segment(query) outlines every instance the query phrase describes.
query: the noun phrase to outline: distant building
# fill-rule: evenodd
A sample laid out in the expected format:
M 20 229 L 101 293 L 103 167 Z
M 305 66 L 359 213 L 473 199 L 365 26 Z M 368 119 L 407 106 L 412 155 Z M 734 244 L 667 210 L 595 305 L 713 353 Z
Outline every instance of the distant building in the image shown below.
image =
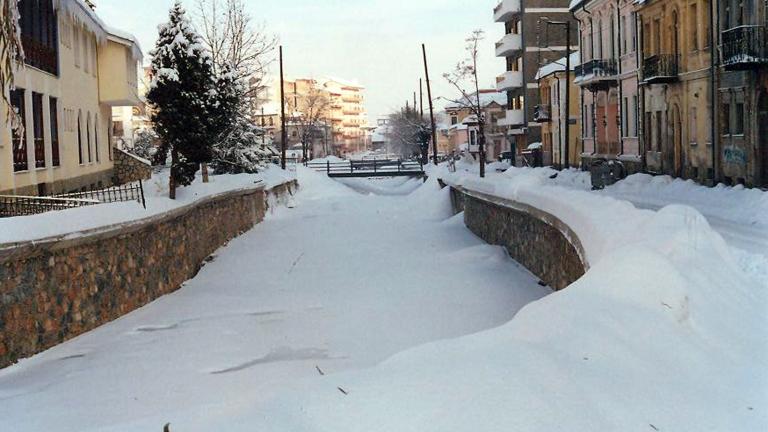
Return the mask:
M 485 129 L 486 145 L 486 160 L 493 160 L 502 152 L 510 150 L 510 144 L 505 136 L 506 129 L 500 123 L 505 117 L 507 102 L 507 94 L 493 89 L 480 89 L 480 104 L 486 119 Z M 472 94 L 469 100 L 459 101 L 460 103 L 450 103 L 444 108 L 448 119 L 446 151 L 449 148 L 468 151 L 476 155 L 479 150 L 475 147 L 469 147 L 470 135 L 465 119 L 475 114 L 467 105 L 477 103 L 477 94 Z
M 506 72 L 497 78 L 497 90 L 507 92 L 508 98 L 504 115 L 499 119 L 498 123 L 516 144 L 518 151 L 525 148 L 532 143 L 541 142 L 541 124 L 533 119 L 534 110 L 539 94 L 538 83 L 535 76 L 539 68 L 539 63 L 549 63 L 566 55 L 566 34 L 564 29 L 553 27 L 545 30 L 542 20 L 546 18 L 550 21 L 572 21 L 568 8 L 569 0 L 501 0 L 493 10 L 494 21 L 505 24 L 505 36 L 496 43 L 496 56 L 506 58 Z M 577 25 L 573 22 L 571 43 L 573 51 L 577 50 Z
M 111 184 L 113 180 L 112 127 L 112 108 L 117 107 L 135 107 L 141 105 L 138 94 L 138 70 L 142 57 L 141 49 L 133 36 L 108 27 L 83 0 L 20 0 L 21 34 L 26 55 L 25 64 L 16 76 L 16 88 L 10 95 L 13 108 L 19 112 L 24 125 L 23 135 L 9 127 L 0 128 L 0 193 L 27 194 L 44 194 L 64 192 Z M 0 113 L 5 113 L 9 106 L 0 106 Z

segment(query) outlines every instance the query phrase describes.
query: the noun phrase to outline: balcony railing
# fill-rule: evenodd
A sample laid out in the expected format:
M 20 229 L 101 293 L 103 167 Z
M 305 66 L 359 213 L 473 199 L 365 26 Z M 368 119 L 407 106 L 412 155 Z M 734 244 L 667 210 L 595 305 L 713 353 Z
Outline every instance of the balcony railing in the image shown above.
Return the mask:
M 535 106 L 534 111 L 534 121 L 539 122 L 547 122 L 551 121 L 551 108 L 549 104 L 541 104 Z
M 617 62 L 612 59 L 593 59 L 575 67 L 576 82 L 580 85 L 600 88 L 617 84 Z
M 22 36 L 22 41 L 25 57 L 25 63 L 28 65 L 52 74 L 58 75 L 58 57 L 56 49 L 42 44 L 31 37 Z
M 679 77 L 679 55 L 671 54 L 659 54 L 644 59 L 642 65 L 642 73 L 643 81 L 648 84 L 659 83 L 667 83 L 677 81 Z
M 521 4 L 520 0 L 502 0 L 494 9 L 494 22 L 504 22 L 508 21 L 515 15 L 521 13 Z
M 729 29 L 722 32 L 722 43 L 721 48 L 722 64 L 728 69 L 746 69 L 768 63 L 768 43 L 765 26 L 759 25 L 749 25 Z

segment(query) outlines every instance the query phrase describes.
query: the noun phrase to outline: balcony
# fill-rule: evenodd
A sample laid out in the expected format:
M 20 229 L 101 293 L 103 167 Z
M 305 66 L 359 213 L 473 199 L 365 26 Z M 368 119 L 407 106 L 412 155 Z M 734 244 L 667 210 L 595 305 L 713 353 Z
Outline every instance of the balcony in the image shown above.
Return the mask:
M 56 49 L 48 46 L 30 37 L 22 36 L 22 44 L 25 56 L 24 60 L 27 65 L 31 66 L 54 75 L 58 75 L 58 54 Z
M 521 88 L 523 87 L 523 76 L 522 72 L 518 71 L 508 71 L 496 78 L 497 83 L 496 86 L 497 90 L 501 92 Z
M 551 108 L 549 104 L 541 104 L 535 106 L 534 111 L 534 121 L 539 122 L 551 122 Z
M 516 15 L 521 13 L 521 0 L 502 0 L 494 9 L 494 21 L 503 23 L 508 21 Z
M 574 68 L 576 78 L 575 83 L 581 86 L 587 87 L 593 90 L 603 90 L 618 85 L 617 68 L 617 64 L 615 60 L 609 59 L 593 59 Z
M 659 54 L 644 59 L 642 65 L 642 81 L 646 84 L 659 84 L 675 82 L 679 80 L 679 55 L 669 54 Z
M 501 40 L 496 43 L 496 50 L 495 52 L 497 57 L 507 57 L 513 54 L 522 50 L 522 38 L 520 34 L 510 34 L 505 35 Z
M 499 126 L 519 126 L 525 124 L 525 119 L 524 110 L 520 109 L 515 109 L 511 110 L 507 110 L 505 116 L 505 117 L 498 119 L 497 124 Z
M 759 25 L 747 25 L 726 30 L 721 33 L 722 41 L 721 50 L 721 61 L 726 70 L 744 70 L 759 67 L 768 63 L 768 46 L 765 26 Z

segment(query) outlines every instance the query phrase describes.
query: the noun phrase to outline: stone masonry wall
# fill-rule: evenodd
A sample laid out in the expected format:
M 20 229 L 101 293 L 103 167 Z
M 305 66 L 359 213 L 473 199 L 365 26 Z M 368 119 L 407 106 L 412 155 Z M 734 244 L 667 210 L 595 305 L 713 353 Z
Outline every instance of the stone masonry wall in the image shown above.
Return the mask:
M 220 247 L 263 220 L 268 205 L 284 201 L 286 195 L 293 193 L 296 183 L 292 181 L 267 191 L 257 188 L 215 196 L 165 214 L 126 224 L 94 230 L 76 238 L 57 238 L 20 244 L 0 245 L 0 369 L 115 319 L 180 288 L 183 282 L 194 277 L 207 257 Z
M 141 180 L 146 180 L 150 178 L 152 173 L 152 169 L 151 164 L 147 163 L 140 159 L 120 149 L 113 149 L 114 159 L 114 175 L 116 184 L 124 184 Z
M 451 194 L 454 211 L 458 213 L 464 211 L 465 224 L 470 230 L 490 244 L 502 246 L 506 248 L 510 256 L 550 286 L 557 290 L 565 288 L 583 275 L 588 268 L 580 241 L 570 228 L 554 216 L 530 206 L 512 201 L 466 190 L 460 187 L 451 187 Z

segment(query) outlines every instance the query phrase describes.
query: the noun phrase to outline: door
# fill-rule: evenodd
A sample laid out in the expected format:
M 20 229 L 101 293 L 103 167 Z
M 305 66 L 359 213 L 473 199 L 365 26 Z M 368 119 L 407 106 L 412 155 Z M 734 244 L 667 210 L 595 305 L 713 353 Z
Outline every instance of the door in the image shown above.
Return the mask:
M 678 107 L 676 105 L 673 109 L 672 125 L 673 129 L 673 137 L 672 135 L 674 150 L 674 170 L 673 175 L 676 177 L 683 177 L 684 157 L 682 146 L 682 128 L 681 119 Z

